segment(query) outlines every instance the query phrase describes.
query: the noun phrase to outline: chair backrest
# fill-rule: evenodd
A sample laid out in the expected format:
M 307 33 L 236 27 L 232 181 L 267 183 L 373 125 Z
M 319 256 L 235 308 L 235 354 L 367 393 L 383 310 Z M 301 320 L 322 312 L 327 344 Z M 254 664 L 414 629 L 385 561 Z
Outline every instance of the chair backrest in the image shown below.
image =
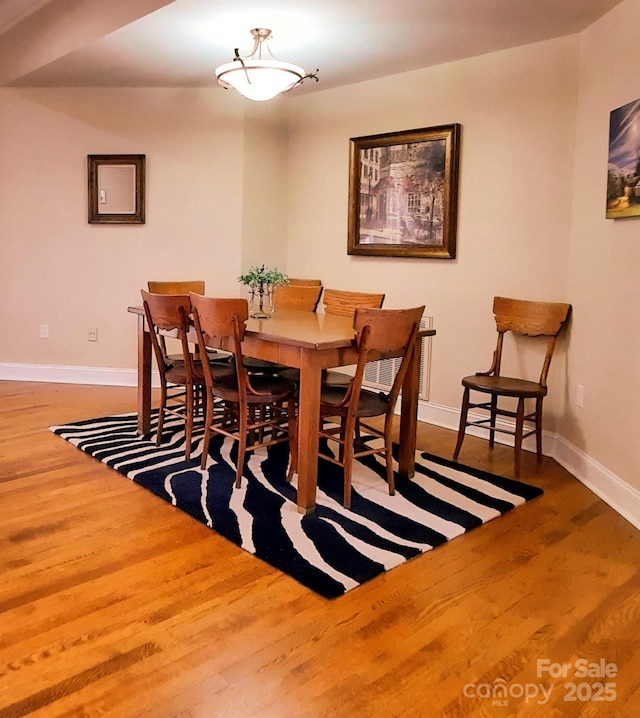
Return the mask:
M 275 309 L 292 309 L 313 312 L 315 311 L 322 292 L 322 285 L 289 285 L 275 288 L 273 292 L 273 300 Z
M 150 333 L 153 348 L 155 353 L 159 371 L 163 372 L 171 366 L 171 362 L 168 360 L 165 339 L 167 335 L 180 340 L 185 361 L 189 365 L 186 371 L 193 370 L 187 337 L 189 325 L 189 316 L 191 312 L 191 305 L 189 295 L 156 294 L 141 290 L 144 310 Z
M 371 352 L 403 357 L 391 389 L 387 396 L 389 405 L 394 406 L 403 383 L 416 343 L 420 323 L 425 306 L 406 309 L 381 309 L 357 307 L 354 314 L 354 327 L 356 343 L 358 350 L 358 360 L 354 376 L 348 392 L 350 401 L 357 403 L 367 362 L 371 360 Z
M 493 307 L 498 335 L 497 344 L 491 371 L 499 377 L 501 365 L 504 334 L 509 331 L 519 335 L 528 336 L 547 336 L 548 340 L 545 356 L 540 376 L 539 383 L 545 386 L 550 364 L 555 348 L 557 337 L 569 318 L 571 310 L 571 305 L 566 303 L 530 301 L 496 296 L 493 302 Z
M 192 293 L 190 295 L 193 319 L 196 331 L 200 354 L 205 355 L 208 348 L 220 349 L 231 353 L 234 357 L 240 401 L 246 401 L 247 392 L 253 392 L 246 369 L 243 362 L 242 343 L 245 331 L 245 323 L 249 316 L 247 299 L 241 298 L 216 298 L 203 296 Z M 213 378 L 209 365 L 206 361 L 203 365 L 205 380 L 208 386 L 212 386 Z
M 148 281 L 148 292 L 156 294 L 166 294 L 187 295 L 191 292 L 203 295 L 205 292 L 205 282 L 201 280 L 189 280 L 187 281 Z
M 340 315 L 345 316 L 353 316 L 356 308 L 360 307 L 375 308 L 381 308 L 385 297 L 384 293 L 369 293 L 345 291 L 330 289 L 324 289 L 323 301 L 326 314 Z
M 236 337 L 240 343 L 244 337 L 245 323 L 249 316 L 247 299 L 241 298 L 222 298 L 206 297 L 192 293 L 190 297 L 194 320 L 198 319 L 198 339 L 204 338 L 206 346 L 234 353 L 236 352 Z
M 322 286 L 322 280 L 318 279 L 291 278 L 289 278 L 289 286 Z

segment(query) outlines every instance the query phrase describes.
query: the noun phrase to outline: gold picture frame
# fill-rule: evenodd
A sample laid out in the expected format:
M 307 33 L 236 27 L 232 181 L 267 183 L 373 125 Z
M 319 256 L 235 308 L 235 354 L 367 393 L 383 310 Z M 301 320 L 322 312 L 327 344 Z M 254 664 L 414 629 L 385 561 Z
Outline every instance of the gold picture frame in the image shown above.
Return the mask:
M 458 180 L 461 126 L 457 124 L 440 126 L 354 138 L 350 141 L 348 254 L 353 255 L 454 259 L 456 254 Z

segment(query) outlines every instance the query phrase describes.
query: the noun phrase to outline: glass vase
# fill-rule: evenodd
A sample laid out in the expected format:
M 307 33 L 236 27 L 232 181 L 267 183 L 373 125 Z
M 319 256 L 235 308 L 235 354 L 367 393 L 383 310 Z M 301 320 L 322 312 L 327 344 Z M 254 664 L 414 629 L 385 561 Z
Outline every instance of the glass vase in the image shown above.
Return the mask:
M 260 319 L 266 319 L 270 318 L 272 311 L 272 293 L 268 285 L 261 283 L 258 285 L 251 287 L 249 300 L 250 310 L 250 317 Z

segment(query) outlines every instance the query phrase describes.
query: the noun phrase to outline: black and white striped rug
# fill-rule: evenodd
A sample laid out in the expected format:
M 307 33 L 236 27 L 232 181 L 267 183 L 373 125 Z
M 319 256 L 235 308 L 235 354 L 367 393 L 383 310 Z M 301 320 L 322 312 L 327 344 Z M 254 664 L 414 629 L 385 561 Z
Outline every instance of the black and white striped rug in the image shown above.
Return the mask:
M 382 464 L 375 459 L 354 465 L 352 505 L 348 511 L 342 507 L 342 469 L 321 459 L 319 468 L 317 510 L 307 517 L 297 512 L 295 477 L 291 485 L 285 481 L 288 457 L 286 444 L 250 454 L 241 489 L 235 489 L 235 443 L 212 438 L 207 469 L 201 471 L 202 431 L 194 431 L 192 459 L 184 461 L 184 423 L 167 422 L 162 445 L 155 447 L 154 435 L 143 437 L 137 434 L 137 414 L 131 413 L 51 427 L 51 431 L 183 511 L 246 550 L 325 597 L 334 598 L 420 554 L 430 550 L 542 494 L 542 489 L 464 466 L 422 452 L 416 455 L 416 476 L 410 481 L 397 481 L 396 495 L 389 497 Z

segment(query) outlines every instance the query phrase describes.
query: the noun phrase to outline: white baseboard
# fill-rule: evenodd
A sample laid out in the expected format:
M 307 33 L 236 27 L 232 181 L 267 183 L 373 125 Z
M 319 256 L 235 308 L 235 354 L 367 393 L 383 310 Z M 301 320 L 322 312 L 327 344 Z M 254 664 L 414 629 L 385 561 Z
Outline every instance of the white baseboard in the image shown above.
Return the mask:
M 640 491 L 629 484 L 561 436 L 543 430 L 543 454 L 554 459 L 588 488 L 636 528 L 640 530 Z M 421 421 L 457 431 L 459 423 L 460 413 L 459 409 L 420 401 L 417 418 Z M 488 431 L 477 427 L 468 427 L 467 433 L 483 438 L 488 438 Z M 513 446 L 513 437 L 496 434 L 496 442 Z M 530 437 L 523 442 L 523 449 L 535 452 L 535 439 Z
M 640 492 L 615 474 L 559 435 L 543 431 L 543 453 L 553 458 L 636 528 L 640 529 Z M 6 380 L 116 386 L 137 386 L 137 370 L 131 369 L 0 363 L 0 380 Z M 418 416 L 420 421 L 457 431 L 459 422 L 459 409 L 430 402 L 419 401 Z M 488 431 L 472 426 L 467 433 L 487 438 Z M 532 437 L 522 442 L 525 450 L 536 450 Z M 511 437 L 497 435 L 495 440 L 508 445 L 514 443 Z M 159 385 L 155 372 L 151 380 L 154 386 Z
M 632 486 L 581 450 L 557 434 L 555 440 L 556 449 L 552 455 L 555 460 L 635 527 L 640 529 L 640 491 Z
M 52 365 L 45 365 L 6 363 L 0 363 L 0 380 L 7 380 L 33 382 L 58 383 L 115 386 L 137 386 L 137 370 L 130 369 Z M 157 377 L 154 372 L 152 379 L 153 386 L 158 386 Z

